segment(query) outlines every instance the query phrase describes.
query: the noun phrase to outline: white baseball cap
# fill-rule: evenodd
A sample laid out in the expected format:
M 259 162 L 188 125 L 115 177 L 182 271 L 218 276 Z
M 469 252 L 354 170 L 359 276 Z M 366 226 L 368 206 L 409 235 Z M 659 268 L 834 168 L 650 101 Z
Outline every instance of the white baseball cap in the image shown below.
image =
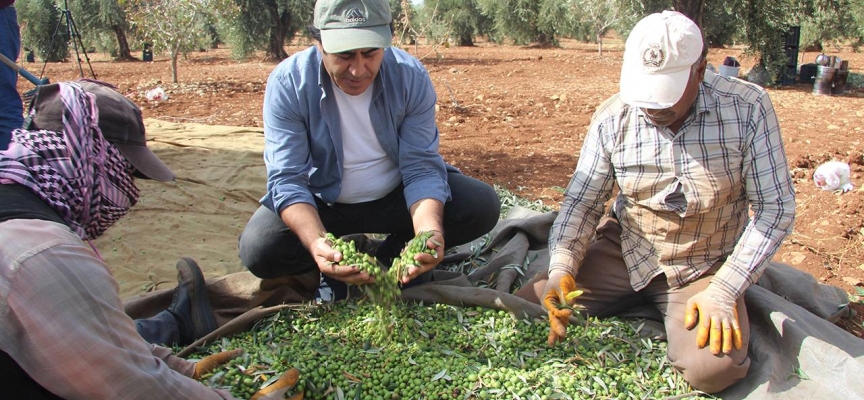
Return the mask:
M 691 67 L 701 56 L 703 49 L 703 38 L 699 27 L 690 19 L 681 13 L 673 11 L 665 11 L 649 15 L 638 22 L 626 40 L 620 83 L 620 97 L 623 102 L 635 107 L 662 109 L 671 107 L 681 99 L 689 80 Z

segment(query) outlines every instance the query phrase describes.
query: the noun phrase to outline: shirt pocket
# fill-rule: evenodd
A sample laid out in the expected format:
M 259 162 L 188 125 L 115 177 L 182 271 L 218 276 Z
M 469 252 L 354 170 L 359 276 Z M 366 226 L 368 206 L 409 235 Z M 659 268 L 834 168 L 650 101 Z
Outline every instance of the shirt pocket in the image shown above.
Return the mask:
M 696 214 L 707 212 L 735 201 L 744 195 L 743 184 L 743 155 L 739 140 L 710 140 L 699 143 L 697 151 L 687 151 L 687 160 L 683 176 L 683 189 L 685 196 L 688 200 L 688 214 L 692 213 Z

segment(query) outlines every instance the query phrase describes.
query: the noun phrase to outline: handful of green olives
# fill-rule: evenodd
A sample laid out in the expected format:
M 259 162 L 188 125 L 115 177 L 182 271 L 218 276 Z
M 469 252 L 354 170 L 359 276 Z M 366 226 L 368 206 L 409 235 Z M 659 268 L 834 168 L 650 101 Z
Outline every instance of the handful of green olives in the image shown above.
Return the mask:
M 342 258 L 337 265 L 344 266 L 355 265 L 363 272 L 365 272 L 371 276 L 376 277 L 381 274 L 381 269 L 375 257 L 366 254 L 357 250 L 354 241 L 350 240 L 346 241 L 328 232 L 325 235 L 325 239 L 331 243 L 331 247 L 342 254 Z
M 432 237 L 435 231 L 424 231 L 419 233 L 412 239 L 408 242 L 400 254 L 399 258 L 394 258 L 391 268 L 388 270 L 388 274 L 392 273 L 400 280 L 408 275 L 408 267 L 411 266 L 419 267 L 420 265 L 415 258 L 416 255 L 424 253 L 437 256 L 437 250 L 428 247 L 427 243 Z
M 389 307 L 395 299 L 402 295 L 398 284 L 408 273 L 408 266 L 420 266 L 414 258 L 417 254 L 425 253 L 437 256 L 437 250 L 428 247 L 427 242 L 433 237 L 434 231 L 423 231 L 418 234 L 407 243 L 398 257 L 394 259 L 390 268 L 384 271 L 376 258 L 365 253 L 358 251 L 354 241 L 339 238 L 329 232 L 325 234 L 325 239 L 329 241 L 333 249 L 342 253 L 342 259 L 337 264 L 344 266 L 353 265 L 374 278 L 375 282 L 359 286 L 362 292 L 374 303 Z

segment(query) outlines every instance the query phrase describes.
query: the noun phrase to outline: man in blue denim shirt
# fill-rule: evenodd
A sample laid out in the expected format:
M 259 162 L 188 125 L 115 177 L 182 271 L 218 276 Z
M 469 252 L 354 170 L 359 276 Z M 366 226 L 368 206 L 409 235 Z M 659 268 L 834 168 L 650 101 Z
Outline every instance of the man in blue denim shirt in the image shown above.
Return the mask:
M 17 72 L 4 64 L 0 66 L 0 150 L 5 150 L 11 138 L 11 130 L 21 128 L 23 123 L 23 107 L 21 98 L 17 90 Z M 14 0 L 0 0 L 0 52 L 11 60 L 16 61 L 20 50 L 20 35 L 16 12 L 14 5 Z
M 385 266 L 415 234 L 428 230 L 434 233 L 427 245 L 437 250 L 437 255 L 423 254 L 415 256 L 421 267 L 410 267 L 402 284 L 424 282 L 442 259 L 445 248 L 466 243 L 490 231 L 498 220 L 501 205 L 493 188 L 446 165 L 438 151 L 439 135 L 435 122 L 436 95 L 427 71 L 416 58 L 392 46 L 391 15 L 388 0 L 317 0 L 313 26 L 309 29 L 317 45 L 294 55 L 277 66 L 268 79 L 264 103 L 265 161 L 268 175 L 267 192 L 239 239 L 240 260 L 256 277 L 271 278 L 301 274 L 318 268 L 339 299 L 345 295 L 345 284 L 367 284 L 372 278 L 354 266 L 338 266 L 342 256 L 324 238 L 324 234 L 381 233 L 389 235 L 374 253 Z

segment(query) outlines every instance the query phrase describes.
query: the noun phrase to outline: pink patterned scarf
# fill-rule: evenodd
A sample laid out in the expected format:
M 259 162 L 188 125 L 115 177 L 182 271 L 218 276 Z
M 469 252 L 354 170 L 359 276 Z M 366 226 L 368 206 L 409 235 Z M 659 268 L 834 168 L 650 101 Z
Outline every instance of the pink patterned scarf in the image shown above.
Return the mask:
M 43 130 L 36 131 L 17 129 L 12 132 L 12 141 L 6 151 L 0 151 L 0 184 L 19 184 L 27 187 L 53 208 L 75 233 L 85 240 L 95 239 L 120 218 L 137 202 L 139 194 L 132 177 L 134 168 L 121 154 L 119 150 L 105 140 L 98 125 L 98 109 L 93 95 L 86 92 L 75 82 L 62 82 L 60 92 L 64 107 L 62 132 Z

